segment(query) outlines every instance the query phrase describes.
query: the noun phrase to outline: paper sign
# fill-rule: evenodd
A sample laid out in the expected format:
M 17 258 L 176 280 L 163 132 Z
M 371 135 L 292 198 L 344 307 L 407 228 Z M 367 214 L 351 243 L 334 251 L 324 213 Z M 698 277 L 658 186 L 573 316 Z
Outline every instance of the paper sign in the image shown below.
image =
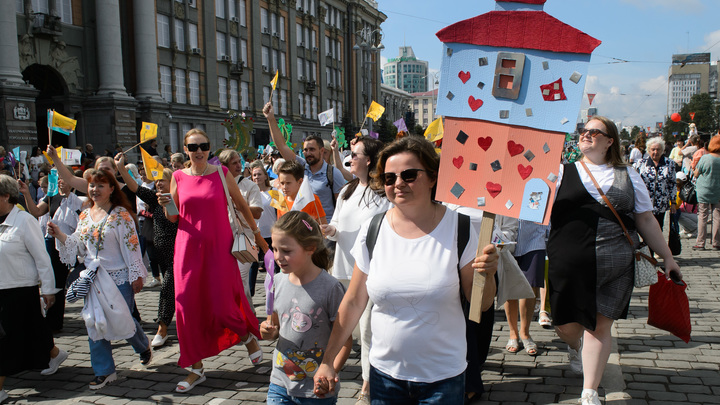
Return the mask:
M 548 179 L 552 173 L 557 173 L 560 163 L 565 134 L 471 119 L 445 117 L 445 138 L 443 144 L 437 190 L 437 197 L 440 201 L 477 208 L 480 200 L 484 203 L 482 209 L 491 213 L 548 224 L 550 203 L 554 200 L 555 184 Z M 528 161 L 529 152 L 533 154 L 532 160 Z M 546 144 L 550 152 L 543 152 Z M 465 139 L 464 144 L 457 139 Z M 465 136 L 457 137 L 462 132 Z
M 75 149 L 71 149 L 63 149 L 60 151 L 61 157 L 62 162 L 66 165 L 75 166 L 81 164 L 82 152 Z

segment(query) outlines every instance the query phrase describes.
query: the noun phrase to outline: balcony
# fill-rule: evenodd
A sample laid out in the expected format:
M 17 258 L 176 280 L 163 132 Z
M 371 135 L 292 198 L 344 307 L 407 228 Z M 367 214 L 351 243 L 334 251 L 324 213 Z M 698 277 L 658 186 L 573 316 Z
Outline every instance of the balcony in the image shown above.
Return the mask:
M 60 17 L 43 13 L 34 13 L 31 15 L 32 23 L 32 30 L 33 34 L 42 34 L 54 36 L 58 36 L 62 35 L 62 30 Z

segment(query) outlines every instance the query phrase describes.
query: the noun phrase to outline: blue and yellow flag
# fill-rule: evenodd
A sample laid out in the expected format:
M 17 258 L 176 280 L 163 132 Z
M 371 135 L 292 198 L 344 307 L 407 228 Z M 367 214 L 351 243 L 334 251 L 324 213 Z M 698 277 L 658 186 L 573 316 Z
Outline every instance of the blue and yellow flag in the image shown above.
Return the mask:
M 70 135 L 75 129 L 77 122 L 76 120 L 66 117 L 58 113 L 53 110 L 47 110 L 48 117 L 47 115 L 48 128 L 66 135 Z

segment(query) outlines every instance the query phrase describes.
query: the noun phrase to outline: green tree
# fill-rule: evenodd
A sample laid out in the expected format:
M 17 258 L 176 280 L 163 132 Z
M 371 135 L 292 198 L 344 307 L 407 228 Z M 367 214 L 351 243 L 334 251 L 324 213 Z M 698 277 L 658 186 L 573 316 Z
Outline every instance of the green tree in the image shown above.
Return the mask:
M 642 128 L 636 125 L 631 129 L 630 137 L 631 141 L 634 141 L 642 130 Z
M 418 124 L 417 123 L 414 127 L 414 129 L 412 130 L 416 135 L 423 136 L 425 132 L 425 128 Z
M 405 115 L 406 128 L 407 127 L 409 132 L 412 133 L 416 130 L 415 129 L 417 123 L 415 117 L 415 115 L 413 111 L 407 111 Z
M 688 103 L 684 104 L 679 113 L 682 119 L 678 122 L 674 122 L 668 117 L 664 125 L 664 134 L 666 140 L 676 140 L 672 132 L 677 132 L 679 137 L 683 133 L 687 134 L 689 131 L 689 125 L 691 122 L 696 124 L 697 128 L 699 134 L 707 136 L 715 134 L 720 124 L 720 105 L 717 105 L 708 93 L 698 93 L 693 96 Z M 691 112 L 695 113 L 693 120 L 690 116 Z
M 378 139 L 384 143 L 388 143 L 393 141 L 397 132 L 395 126 L 389 122 L 389 121 L 384 114 L 379 120 L 376 131 L 379 135 Z
M 625 128 L 624 128 L 620 131 L 619 136 L 621 140 L 629 140 L 631 136 Z

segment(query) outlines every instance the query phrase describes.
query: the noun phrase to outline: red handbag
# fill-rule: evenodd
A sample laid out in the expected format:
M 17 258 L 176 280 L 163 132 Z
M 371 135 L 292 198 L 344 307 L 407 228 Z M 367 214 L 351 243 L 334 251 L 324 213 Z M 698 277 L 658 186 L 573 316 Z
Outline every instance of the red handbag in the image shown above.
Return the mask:
M 688 285 L 682 280 L 682 285 L 678 284 L 671 280 L 666 278 L 662 272 L 658 271 L 658 282 L 650 286 L 648 308 L 649 312 L 647 324 L 667 331 L 678 337 L 687 343 L 690 341 L 691 325 L 690 319 L 689 302 L 685 291 Z

